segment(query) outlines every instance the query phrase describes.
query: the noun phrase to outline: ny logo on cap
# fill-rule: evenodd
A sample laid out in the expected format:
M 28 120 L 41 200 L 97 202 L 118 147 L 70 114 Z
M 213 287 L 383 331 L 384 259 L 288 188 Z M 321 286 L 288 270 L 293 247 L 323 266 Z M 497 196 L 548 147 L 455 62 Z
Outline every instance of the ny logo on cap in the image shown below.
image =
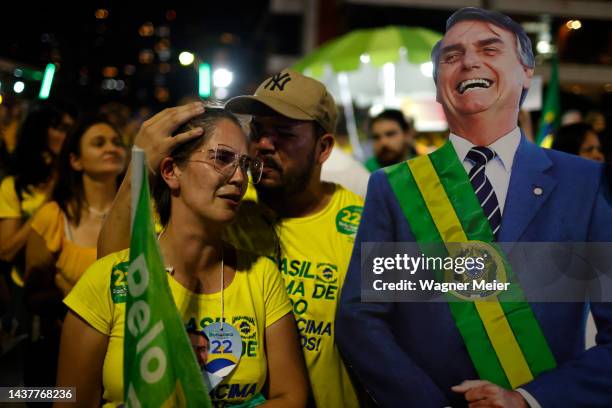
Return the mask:
M 281 75 L 281 73 L 277 73 L 264 85 L 264 89 L 267 89 L 272 91 L 276 89 L 283 91 L 285 86 L 291 79 L 289 73 L 285 73 Z

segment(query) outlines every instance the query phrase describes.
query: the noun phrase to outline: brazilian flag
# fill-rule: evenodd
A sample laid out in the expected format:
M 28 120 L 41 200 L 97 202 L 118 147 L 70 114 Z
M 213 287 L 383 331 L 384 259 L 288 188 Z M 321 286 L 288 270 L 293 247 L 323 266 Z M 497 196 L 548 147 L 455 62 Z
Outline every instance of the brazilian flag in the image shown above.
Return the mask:
M 159 247 L 157 242 L 151 210 L 149 191 L 144 160 L 144 151 L 134 147 L 132 159 L 132 230 L 130 250 L 130 264 L 128 272 L 128 291 L 126 305 L 124 353 L 124 396 L 127 407 L 135 408 L 146 407 L 202 407 L 207 408 L 211 407 L 211 402 L 183 323 L 175 304 L 168 283 Z
M 554 54 L 551 63 L 551 74 L 546 95 L 538 132 L 535 142 L 539 145 L 546 147 L 551 147 L 554 133 L 558 128 L 560 123 L 561 108 L 560 103 L 560 86 L 558 74 L 558 58 L 556 54 Z

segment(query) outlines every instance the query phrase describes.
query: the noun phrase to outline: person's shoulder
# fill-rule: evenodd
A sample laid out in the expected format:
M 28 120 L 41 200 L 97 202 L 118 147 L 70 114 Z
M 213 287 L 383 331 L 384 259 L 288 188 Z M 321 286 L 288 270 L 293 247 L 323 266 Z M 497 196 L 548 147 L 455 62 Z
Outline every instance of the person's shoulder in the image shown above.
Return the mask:
M 59 205 L 56 201 L 51 201 L 42 205 L 38 210 L 34 216 L 33 222 L 38 221 L 42 221 L 47 222 L 51 220 L 57 220 L 61 214 L 62 211 Z
M 417 159 L 417 157 L 409 159 L 408 161 L 403 161 L 386 167 L 380 168 L 372 172 L 369 180 L 369 184 L 368 189 L 372 185 L 380 185 L 381 182 L 388 182 L 389 176 L 397 173 L 402 174 L 403 170 L 407 169 L 407 162 Z
M 115 286 L 121 286 L 120 284 L 125 281 L 125 273 L 129 267 L 129 249 L 125 249 L 107 255 L 97 260 L 89 266 L 75 287 L 85 287 L 94 288 L 102 294 L 109 286 L 116 279 Z M 123 273 L 117 274 L 115 271 L 120 271 Z
M 274 228 L 274 221 L 269 213 L 267 213 L 261 205 L 254 201 L 250 200 L 244 200 L 241 204 L 236 219 L 224 230 L 224 239 L 235 247 L 255 253 L 270 255 L 274 254 L 278 245 L 278 240 Z
M 7 176 L 0 182 L 0 218 L 19 218 L 21 215 L 20 201 L 15 189 L 15 181 L 13 176 Z
M 381 168 L 371 173 L 368 183 L 366 198 L 370 197 L 370 199 L 374 196 L 382 196 L 384 197 L 388 195 L 391 189 L 390 181 L 390 177 L 394 177 L 398 176 L 403 177 L 402 172 L 402 168 L 407 168 L 406 161 L 383 168 Z
M 127 267 L 129 263 L 129 248 L 125 249 L 111 253 L 95 261 L 87 270 L 95 270 L 98 274 L 107 273 L 112 273 L 113 270 L 123 266 Z
M 578 156 L 547 148 L 537 147 L 544 153 L 531 159 L 539 161 L 549 159 L 551 165 L 547 167 L 546 173 L 558 182 L 557 192 L 561 194 L 568 194 L 580 200 L 585 201 L 587 197 L 594 195 L 606 179 L 606 165 L 601 163 Z
M 364 199 L 340 185 L 336 185 L 336 189 L 332 201 L 325 212 L 329 225 L 333 225 L 334 236 L 350 238 L 346 242 L 350 245 L 352 245 L 364 207 Z
M 62 211 L 57 202 L 51 201 L 42 205 L 36 212 L 32 218 L 31 225 L 32 229 L 44 239 L 47 243 L 47 245 L 51 251 L 55 251 L 59 250 L 64 232 L 64 219 L 62 215 Z
M 277 265 L 272 256 L 266 256 L 259 254 L 254 251 L 237 247 L 235 249 L 237 258 L 239 261 L 239 267 L 246 272 L 254 272 L 259 273 L 277 269 Z
M 124 304 L 126 300 L 127 288 L 127 273 L 129 266 L 129 248 L 108 255 L 96 261 L 88 268 L 65 298 L 63 303 L 100 332 L 107 335 L 111 332 L 111 328 L 117 318 L 117 313 L 124 313 L 124 309 L 116 308 L 117 304 Z
M 363 202 L 364 202 L 363 198 L 358 195 L 350 190 L 339 184 L 335 183 L 335 189 L 333 199 L 338 205 L 343 206 L 350 205 L 363 206 Z
M 5 176 L 0 183 L 0 195 L 8 199 L 8 198 L 17 197 L 16 191 L 15 188 L 15 180 L 14 176 Z
M 1 180 L 0 185 L 0 190 L 4 191 L 5 190 L 10 189 L 14 190 L 15 186 L 15 180 L 14 176 L 6 176 Z
M 552 149 L 541 148 L 555 166 L 567 173 L 583 176 L 602 174 L 605 165 L 604 164 L 578 156 L 564 152 L 559 151 Z

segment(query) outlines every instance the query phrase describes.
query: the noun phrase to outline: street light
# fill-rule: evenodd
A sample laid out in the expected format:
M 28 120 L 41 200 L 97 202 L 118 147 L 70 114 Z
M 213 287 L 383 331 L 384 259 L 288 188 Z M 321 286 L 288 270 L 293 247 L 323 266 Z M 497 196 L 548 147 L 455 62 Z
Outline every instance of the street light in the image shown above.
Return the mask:
M 39 94 L 39 99 L 47 99 L 49 96 L 56 68 L 53 63 L 48 63 L 45 69 Z
M 25 86 L 24 82 L 20 81 L 16 81 L 18 82 L 15 82 L 13 88 L 14 92 L 18 94 L 24 91 Z
M 179 54 L 179 61 L 181 65 L 186 66 L 187 66 L 193 63 L 195 58 L 193 53 L 186 51 L 184 51 Z
M 541 40 L 540 42 L 539 40 L 536 46 L 537 51 L 541 54 L 547 54 L 551 52 L 551 45 L 548 41 L 544 40 Z
M 200 63 L 198 67 L 198 93 L 200 97 L 205 98 L 210 97 L 211 91 L 211 69 L 210 64 L 206 63 Z
M 219 68 L 214 71 L 213 76 L 213 85 L 218 88 L 226 88 L 232 83 L 233 79 L 233 73 L 225 68 Z

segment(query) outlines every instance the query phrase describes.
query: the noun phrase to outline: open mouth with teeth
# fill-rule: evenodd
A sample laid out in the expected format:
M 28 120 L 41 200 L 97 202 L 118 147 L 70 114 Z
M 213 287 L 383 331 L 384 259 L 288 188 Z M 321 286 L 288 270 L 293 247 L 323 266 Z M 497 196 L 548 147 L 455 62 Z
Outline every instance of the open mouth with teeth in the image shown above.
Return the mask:
M 459 83 L 456 88 L 459 93 L 462 94 L 467 90 L 470 89 L 480 88 L 485 89 L 489 88 L 493 83 L 491 80 L 482 78 L 476 78 L 472 79 L 465 80 Z

